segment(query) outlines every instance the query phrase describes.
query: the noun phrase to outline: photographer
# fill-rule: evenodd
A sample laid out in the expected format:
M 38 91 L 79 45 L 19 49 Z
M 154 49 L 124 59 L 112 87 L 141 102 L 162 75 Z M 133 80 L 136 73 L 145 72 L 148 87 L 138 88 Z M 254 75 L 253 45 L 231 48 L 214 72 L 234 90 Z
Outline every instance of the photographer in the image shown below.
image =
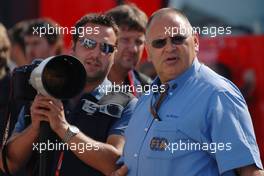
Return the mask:
M 83 92 L 78 96 L 70 100 L 64 104 L 59 100 L 51 97 L 40 95 L 36 96 L 30 108 L 31 123 L 26 123 L 28 116 L 25 115 L 26 109 L 21 112 L 13 134 L 7 145 L 7 163 L 10 171 L 15 172 L 31 159 L 33 155 L 33 147 L 40 146 L 44 146 L 41 144 L 37 145 L 40 131 L 40 121 L 48 121 L 54 134 L 51 136 L 51 140 L 54 144 L 61 141 L 64 144 L 80 146 L 79 144 L 89 144 L 90 148 L 83 149 L 78 147 L 67 150 L 55 150 L 51 151 L 51 159 L 48 166 L 47 175 L 56 175 L 71 176 L 75 174 L 82 176 L 93 175 L 108 175 L 116 169 L 115 162 L 122 153 L 123 147 L 125 141 L 123 135 L 137 100 L 132 95 L 120 92 L 105 95 L 105 90 L 100 90 L 98 86 L 111 87 L 111 83 L 106 77 L 113 63 L 114 56 L 116 52 L 116 47 L 118 28 L 112 20 L 104 15 L 90 14 L 81 18 L 75 25 L 76 29 L 80 27 L 99 27 L 100 34 L 86 34 L 82 38 L 77 34 L 73 36 L 73 41 L 72 54 L 78 58 L 84 66 L 86 71 L 87 77 L 86 85 Z M 31 174 L 36 175 L 35 171 L 31 169 Z M 34 166 L 38 161 L 33 159 Z
M 56 33 L 52 34 L 47 33 L 41 37 L 33 30 L 37 28 L 47 29 L 48 26 L 56 26 L 55 22 L 49 19 L 44 19 L 41 18 L 37 19 L 33 19 L 28 21 L 24 21 L 19 23 L 10 30 L 10 37 L 12 46 L 10 50 L 10 43 L 8 39 L 9 47 L 7 52 L 8 54 L 8 62 L 9 70 L 13 70 L 16 65 L 21 66 L 26 64 L 30 64 L 34 59 L 43 59 L 55 55 L 61 54 L 62 50 L 63 43 L 62 36 Z M 11 89 L 13 89 L 10 85 L 13 81 L 11 83 L 11 73 L 10 75 L 9 84 L 1 84 L 1 86 L 6 86 L 5 89 L 9 91 L 1 91 L 3 99 L 6 97 L 5 109 L 5 118 L 2 118 L 4 115 L 1 114 L 1 126 L 0 134 L 4 132 L 8 132 L 7 136 L 10 137 L 11 133 L 13 130 L 18 117 L 20 111 L 23 106 L 28 106 L 29 102 L 24 100 L 16 99 L 9 93 Z M 10 66 L 9 61 L 12 59 L 20 59 L 21 60 Z M 20 57 L 18 58 L 9 58 L 15 55 Z M 23 49 L 26 56 L 22 57 L 23 53 Z M 9 124 L 7 123 L 9 120 Z M 8 131 L 5 130 L 8 129 Z

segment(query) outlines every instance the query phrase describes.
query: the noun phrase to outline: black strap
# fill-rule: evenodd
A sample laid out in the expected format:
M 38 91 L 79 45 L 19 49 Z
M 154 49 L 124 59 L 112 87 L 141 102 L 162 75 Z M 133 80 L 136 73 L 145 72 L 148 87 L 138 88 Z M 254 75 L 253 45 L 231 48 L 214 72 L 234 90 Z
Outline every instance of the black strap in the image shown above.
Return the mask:
M 7 176 L 12 176 L 8 167 L 8 161 L 7 163 L 8 153 L 8 148 L 7 141 L 13 129 L 13 127 L 16 122 L 15 118 L 14 120 L 12 114 L 13 109 L 11 108 L 15 105 L 14 101 L 15 102 L 13 95 L 13 88 L 14 90 L 13 83 L 14 79 L 13 74 L 11 75 L 10 73 L 9 78 L 10 76 L 9 85 L 10 89 L 9 94 L 9 100 L 6 108 L 7 108 L 4 121 L 3 120 L 4 127 L 3 125 L 3 129 L 0 129 L 3 133 L 3 136 L 1 136 L 0 141 L 1 146 L 2 144 L 2 155 L 3 167 L 4 171 Z M 27 108 L 28 106 L 29 102 L 26 106 Z M 8 132 L 6 131 L 8 128 Z
M 9 100 L 7 105 L 6 108 L 4 120 L 2 123 L 3 123 L 3 129 L 0 129 L 3 135 L 3 136 L 0 137 L 0 147 L 2 144 L 2 159 L 4 170 L 4 172 L 9 176 L 13 176 L 10 173 L 7 162 L 7 156 L 8 150 L 7 152 L 7 147 L 6 143 L 8 137 L 8 133 L 6 133 L 7 128 L 9 130 L 10 130 L 9 127 L 11 122 L 9 122 L 9 126 L 8 127 L 8 122 L 10 119 L 10 109 L 12 104 L 11 103 L 10 99 L 12 96 L 12 84 L 10 72 L 7 78 L 8 78 L 8 82 L 10 89 L 9 95 Z M 5 138 L 6 136 L 7 138 Z
M 0 134 L 3 136 L 0 136 L 0 145 L 4 146 L 4 142 L 5 142 L 4 140 L 6 132 L 6 129 L 8 129 L 7 125 L 10 117 L 10 113 L 12 104 L 11 105 L 12 89 L 12 84 L 10 72 L 5 79 L 6 83 L 4 84 L 8 84 L 7 89 L 10 89 L 10 91 L 6 93 L 10 94 L 6 96 L 8 96 L 8 100 L 7 102 L 3 102 L 4 104 L 3 113 L 4 111 L 4 118 L 2 122 L 0 123 L 4 124 L 0 127 L 2 127 L 0 130 Z
M 150 85 L 152 82 L 151 78 L 150 78 L 146 75 L 142 73 L 135 70 L 132 72 L 134 73 L 136 78 L 139 80 L 143 87 L 146 85 Z
M 10 171 L 8 167 L 7 161 L 7 157 L 8 149 L 6 143 L 3 147 L 2 154 L 2 159 L 3 163 L 4 171 L 7 175 L 8 176 L 12 176 L 10 173 Z

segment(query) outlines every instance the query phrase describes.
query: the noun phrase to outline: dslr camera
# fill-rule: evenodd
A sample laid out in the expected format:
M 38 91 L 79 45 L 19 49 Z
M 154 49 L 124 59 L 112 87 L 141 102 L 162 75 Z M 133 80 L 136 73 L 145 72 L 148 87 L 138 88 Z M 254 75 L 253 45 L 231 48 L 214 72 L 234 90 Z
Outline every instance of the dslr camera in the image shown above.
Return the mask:
M 80 61 L 76 58 L 72 56 L 66 55 L 60 55 L 47 58 L 43 60 L 39 59 L 35 59 L 31 64 L 16 68 L 13 72 L 13 76 L 12 80 L 13 84 L 13 88 L 12 95 L 15 100 L 28 101 L 32 101 L 37 93 L 44 95 L 53 97 L 62 100 L 71 98 L 79 94 L 83 89 L 85 85 L 86 81 L 86 73 L 85 69 Z

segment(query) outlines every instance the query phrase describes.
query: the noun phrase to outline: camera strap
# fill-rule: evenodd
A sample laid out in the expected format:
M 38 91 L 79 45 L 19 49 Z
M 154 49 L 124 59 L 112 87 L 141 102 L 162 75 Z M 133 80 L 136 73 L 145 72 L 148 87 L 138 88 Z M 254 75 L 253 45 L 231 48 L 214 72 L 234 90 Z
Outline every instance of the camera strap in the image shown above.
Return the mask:
M 4 145 L 3 146 L 2 155 L 3 167 L 5 172 L 8 176 L 12 176 L 10 173 L 7 163 L 7 157 L 8 149 L 6 144 Z
M 64 156 L 64 152 L 62 151 L 60 154 L 58 163 L 57 164 L 55 175 L 55 176 L 59 176 L 60 174 L 60 172 L 63 160 Z
M 1 129 L 2 134 L 0 144 L 2 144 L 2 159 L 3 167 L 5 174 L 9 175 L 7 176 L 13 176 L 10 173 L 7 162 L 7 155 L 8 151 L 6 142 L 8 137 L 10 125 L 11 118 L 10 109 L 12 105 L 10 99 L 12 99 L 12 78 L 13 78 L 10 73 L 8 76 L 9 79 L 8 82 L 10 89 L 9 95 L 9 100 L 7 105 L 5 114 L 5 118 L 3 122 L 3 129 Z

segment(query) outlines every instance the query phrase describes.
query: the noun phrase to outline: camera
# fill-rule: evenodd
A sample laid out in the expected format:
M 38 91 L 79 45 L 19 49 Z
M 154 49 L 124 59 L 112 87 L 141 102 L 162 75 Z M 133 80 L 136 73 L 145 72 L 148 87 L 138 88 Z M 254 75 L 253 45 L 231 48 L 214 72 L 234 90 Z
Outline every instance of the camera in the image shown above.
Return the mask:
M 72 56 L 66 55 L 59 55 L 47 58 L 43 60 L 39 59 L 35 59 L 30 65 L 27 65 L 14 69 L 12 79 L 13 85 L 13 89 L 12 93 L 15 100 L 28 101 L 32 101 L 37 93 L 44 95 L 53 97 L 62 100 L 71 98 L 79 94 L 83 89 L 85 85 L 86 81 L 86 73 L 85 69 L 80 61 L 76 58 Z

